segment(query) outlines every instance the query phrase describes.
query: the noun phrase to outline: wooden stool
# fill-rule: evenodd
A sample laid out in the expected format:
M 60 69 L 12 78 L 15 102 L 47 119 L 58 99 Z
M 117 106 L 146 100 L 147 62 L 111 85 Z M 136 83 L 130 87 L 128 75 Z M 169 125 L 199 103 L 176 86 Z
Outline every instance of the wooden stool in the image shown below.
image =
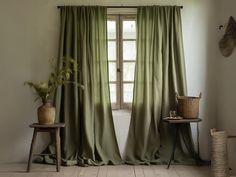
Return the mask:
M 61 158 L 60 141 L 60 128 L 65 127 L 65 123 L 57 123 L 48 125 L 44 125 L 36 123 L 29 125 L 30 128 L 34 128 L 33 136 L 30 149 L 28 164 L 27 168 L 27 172 L 30 172 L 30 167 L 31 167 L 33 151 L 36 139 L 37 133 L 40 132 L 50 132 L 55 134 L 56 150 L 56 154 L 39 154 L 42 155 L 56 155 L 56 168 L 58 173 L 60 170 Z

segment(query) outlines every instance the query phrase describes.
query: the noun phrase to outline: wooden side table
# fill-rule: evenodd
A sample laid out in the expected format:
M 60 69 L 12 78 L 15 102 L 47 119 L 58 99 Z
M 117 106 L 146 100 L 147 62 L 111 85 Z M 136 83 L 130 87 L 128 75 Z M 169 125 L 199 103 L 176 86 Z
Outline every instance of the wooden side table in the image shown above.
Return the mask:
M 203 120 L 199 118 L 193 119 L 194 118 L 189 119 L 186 118 L 178 120 L 170 119 L 162 119 L 166 122 L 170 124 L 173 124 L 175 126 L 173 146 L 172 149 L 171 157 L 170 158 L 167 168 L 168 169 L 170 165 L 172 160 L 174 160 L 174 158 L 176 146 L 177 141 L 179 132 L 180 125 L 183 124 L 197 123 L 197 137 L 198 141 L 197 139 L 198 145 L 198 155 L 199 153 L 199 130 L 198 123 L 202 121 Z
M 34 155 L 36 154 L 33 154 L 34 144 L 35 146 L 36 137 L 38 132 L 49 132 L 54 133 L 55 137 L 56 147 L 56 154 L 39 154 L 42 155 L 56 155 L 56 169 L 58 173 L 60 171 L 61 157 L 60 139 L 60 128 L 65 127 L 65 123 L 57 123 L 48 125 L 44 125 L 36 123 L 29 125 L 30 128 L 34 128 L 33 136 L 30 149 L 28 164 L 27 168 L 27 172 L 30 172 L 30 169 L 32 161 L 32 155 Z

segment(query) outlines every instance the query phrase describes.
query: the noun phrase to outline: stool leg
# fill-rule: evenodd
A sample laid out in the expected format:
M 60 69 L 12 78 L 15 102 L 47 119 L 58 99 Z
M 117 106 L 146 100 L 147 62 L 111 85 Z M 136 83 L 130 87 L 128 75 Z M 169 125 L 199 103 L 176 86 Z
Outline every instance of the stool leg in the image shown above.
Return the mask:
M 32 161 L 32 156 L 34 147 L 37 134 L 37 130 L 35 129 L 34 129 L 32 140 L 30 150 L 29 157 L 28 161 L 27 172 L 30 172 L 30 169 Z
M 60 141 L 60 128 L 57 128 L 55 133 L 56 145 L 56 167 L 58 173 L 60 170 L 61 160 L 61 156 Z
M 167 168 L 168 170 L 172 160 L 174 160 L 175 152 L 176 145 L 178 137 L 179 129 L 178 125 L 175 125 L 175 132 L 173 146 L 171 155 Z

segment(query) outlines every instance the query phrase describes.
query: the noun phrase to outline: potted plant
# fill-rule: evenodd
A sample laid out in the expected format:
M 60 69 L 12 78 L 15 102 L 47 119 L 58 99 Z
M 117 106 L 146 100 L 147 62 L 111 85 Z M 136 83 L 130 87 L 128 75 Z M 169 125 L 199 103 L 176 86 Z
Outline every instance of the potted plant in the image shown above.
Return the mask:
M 52 100 L 55 92 L 58 87 L 59 86 L 67 84 L 74 84 L 83 89 L 83 85 L 70 81 L 72 74 L 77 74 L 78 70 L 78 66 L 76 61 L 70 58 L 63 58 L 63 63 L 62 68 L 58 70 L 54 69 L 54 71 L 50 73 L 48 81 L 34 82 L 36 81 L 26 81 L 25 84 L 32 88 L 36 91 L 37 96 L 35 100 L 36 101 L 39 99 L 41 99 L 42 104 L 38 109 L 37 111 L 39 124 L 53 124 L 55 120 L 55 108 L 52 104 Z

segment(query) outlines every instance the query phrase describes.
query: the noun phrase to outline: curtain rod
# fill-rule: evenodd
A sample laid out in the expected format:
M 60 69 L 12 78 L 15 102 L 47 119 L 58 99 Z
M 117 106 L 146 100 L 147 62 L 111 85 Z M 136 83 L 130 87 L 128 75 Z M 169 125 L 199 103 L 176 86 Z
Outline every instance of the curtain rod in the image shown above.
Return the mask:
M 105 6 L 103 7 L 112 8 L 137 8 L 142 6 Z M 64 6 L 57 6 L 57 8 L 66 7 Z M 183 9 L 183 6 L 180 6 L 181 9 Z M 69 4 L 69 6 L 70 6 L 70 5 Z

